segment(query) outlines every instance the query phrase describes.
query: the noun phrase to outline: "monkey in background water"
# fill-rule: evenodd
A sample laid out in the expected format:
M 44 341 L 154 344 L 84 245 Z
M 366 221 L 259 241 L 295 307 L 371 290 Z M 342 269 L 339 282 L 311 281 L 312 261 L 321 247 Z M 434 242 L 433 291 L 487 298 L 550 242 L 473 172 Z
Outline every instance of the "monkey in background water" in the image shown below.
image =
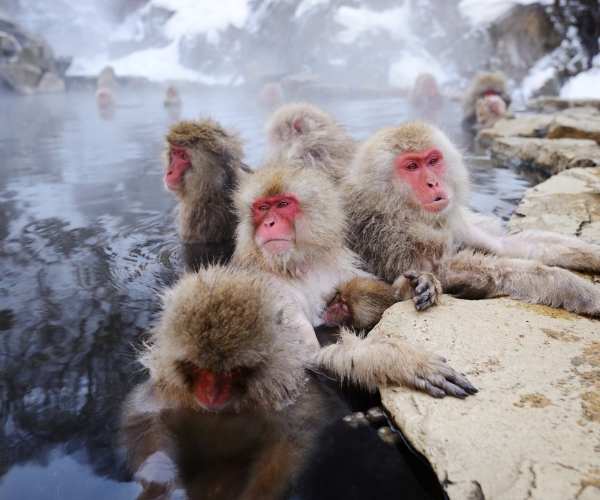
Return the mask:
M 210 262 L 227 262 L 231 257 L 235 244 L 235 230 L 237 223 L 237 218 L 232 206 L 232 194 L 241 176 L 249 174 L 250 170 L 244 163 L 242 142 L 236 134 L 223 128 L 219 123 L 209 119 L 194 121 L 181 121 L 172 126 L 166 138 L 167 145 L 165 166 L 164 183 L 168 190 L 174 193 L 179 202 L 179 232 L 183 245 L 185 259 L 188 268 L 195 269 Z

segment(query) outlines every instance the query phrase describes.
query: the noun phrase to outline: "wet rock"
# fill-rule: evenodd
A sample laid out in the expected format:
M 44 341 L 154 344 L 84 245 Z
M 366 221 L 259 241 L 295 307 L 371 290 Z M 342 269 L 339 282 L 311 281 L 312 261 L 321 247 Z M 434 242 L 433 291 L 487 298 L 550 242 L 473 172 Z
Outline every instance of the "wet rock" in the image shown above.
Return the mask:
M 578 139 L 549 139 L 514 137 L 496 137 L 492 143 L 491 150 L 492 158 L 495 163 L 504 165 L 523 166 L 540 171 L 547 176 L 552 175 L 567 169 L 579 167 L 593 167 L 600 166 L 600 147 L 595 141 Z
M 590 242 L 600 244 L 600 168 L 576 168 L 561 173 L 532 188 L 528 189 L 508 224 L 509 231 L 518 231 L 528 229 L 539 229 L 556 231 L 564 234 L 578 236 Z
M 571 108 L 586 107 L 592 108 L 600 111 L 600 99 L 563 99 L 556 97 L 547 96 L 534 99 L 528 102 L 528 109 L 536 111 L 551 112 L 563 110 Z
M 554 119 L 552 115 L 531 114 L 531 115 L 526 114 L 516 117 L 504 118 L 496 122 L 492 127 L 481 130 L 476 138 L 481 147 L 487 147 L 491 145 L 495 139 L 507 137 L 527 137 L 542 138 L 546 136 L 549 128 Z
M 600 111 L 590 107 L 580 107 L 578 108 L 570 108 L 557 115 L 548 128 L 547 138 L 553 139 L 566 138 L 593 140 L 600 145 Z
M 382 402 L 404 435 L 430 462 L 451 500 L 479 498 L 510 499 L 537 499 L 596 498 L 600 495 L 598 459 L 600 448 L 600 321 L 580 317 L 561 310 L 504 299 L 466 301 L 444 296 L 442 304 L 423 313 L 416 312 L 410 303 L 400 303 L 389 309 L 371 335 L 401 335 L 414 344 L 448 358 L 451 365 L 464 372 L 481 392 L 464 400 L 447 397 L 441 401 L 405 388 L 382 388 Z
M 0 18 L 0 82 L 15 92 L 23 94 L 30 94 L 38 91 L 45 92 L 53 92 L 64 91 L 65 86 L 60 74 L 65 72 L 69 59 L 55 59 L 52 49 L 42 40 L 28 33 L 19 26 L 8 19 Z

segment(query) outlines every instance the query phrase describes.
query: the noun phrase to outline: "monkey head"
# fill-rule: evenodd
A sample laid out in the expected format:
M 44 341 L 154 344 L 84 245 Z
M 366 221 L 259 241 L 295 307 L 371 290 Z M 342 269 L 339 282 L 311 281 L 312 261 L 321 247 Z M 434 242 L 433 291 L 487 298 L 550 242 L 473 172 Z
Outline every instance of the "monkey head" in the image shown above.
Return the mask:
M 408 122 L 397 127 L 382 129 L 364 143 L 359 150 L 350 173 L 351 182 L 359 183 L 371 192 L 373 197 L 388 205 L 393 204 L 394 213 L 407 209 L 416 210 L 430 218 L 445 216 L 457 206 L 466 203 L 468 196 L 468 174 L 460 153 L 443 132 L 434 126 L 420 122 Z
M 236 412 L 246 408 L 280 409 L 294 400 L 307 380 L 303 369 L 310 355 L 307 346 L 299 341 L 296 328 L 289 321 L 275 290 L 264 274 L 233 268 L 214 266 L 184 276 L 175 286 L 164 294 L 162 313 L 141 360 L 150 372 L 150 379 L 159 397 L 172 406 L 215 412 Z
M 488 127 L 492 126 L 501 118 L 506 114 L 507 108 L 505 101 L 497 94 L 487 94 L 477 100 L 476 105 L 476 123 L 482 127 Z
M 300 272 L 315 262 L 328 257 L 332 250 L 342 247 L 345 222 L 342 200 L 336 188 L 325 174 L 314 170 L 287 165 L 282 161 L 268 164 L 243 180 L 234 198 L 239 217 L 235 260 L 249 261 L 261 268 L 286 274 Z
M 232 161 L 241 161 L 242 155 L 242 145 L 239 138 L 223 129 L 219 124 L 212 120 L 206 119 L 198 121 L 181 121 L 172 126 L 166 138 L 167 143 L 164 182 L 167 189 L 175 193 L 178 197 L 183 198 L 202 192 L 204 186 L 217 184 L 225 189 L 233 183 Z
M 420 73 L 417 77 L 413 89 L 413 98 L 422 97 L 435 98 L 439 97 L 440 93 L 437 81 L 433 74 L 427 73 Z

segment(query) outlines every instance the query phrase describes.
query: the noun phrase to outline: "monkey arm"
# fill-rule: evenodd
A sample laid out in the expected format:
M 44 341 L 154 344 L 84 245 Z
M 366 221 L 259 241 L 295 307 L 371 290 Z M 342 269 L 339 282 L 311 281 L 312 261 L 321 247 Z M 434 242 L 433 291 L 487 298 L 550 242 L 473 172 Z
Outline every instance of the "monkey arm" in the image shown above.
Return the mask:
M 600 287 L 564 269 L 544 265 L 538 262 L 522 259 L 504 258 L 480 254 L 466 249 L 449 258 L 440 265 L 440 277 L 444 291 L 459 297 L 475 299 L 506 296 L 529 302 L 564 308 L 569 311 L 596 317 L 600 317 Z
M 125 410 L 120 430 L 121 440 L 127 452 L 127 460 L 136 480 L 143 488 L 139 498 L 147 498 L 149 494 L 153 498 L 168 498 L 178 479 L 177 469 L 174 458 L 175 454 L 173 441 L 171 436 L 161 420 L 161 406 L 152 393 L 152 389 L 149 383 L 144 383 L 133 390 L 125 404 Z
M 509 257 L 517 257 L 537 260 L 549 266 L 555 266 L 585 272 L 600 272 L 600 246 L 588 243 L 577 238 L 547 231 L 529 230 L 506 236 L 503 239 L 502 251 L 501 255 Z
M 466 378 L 447 365 L 444 359 L 435 355 L 416 350 L 398 336 L 388 334 L 375 336 L 359 337 L 347 329 L 342 329 L 339 340 L 336 344 L 325 347 L 320 350 L 316 359 L 317 364 L 344 380 L 348 380 L 373 391 L 380 387 L 391 385 L 402 385 L 426 392 L 431 396 L 440 398 L 448 395 L 463 398 L 478 391 Z

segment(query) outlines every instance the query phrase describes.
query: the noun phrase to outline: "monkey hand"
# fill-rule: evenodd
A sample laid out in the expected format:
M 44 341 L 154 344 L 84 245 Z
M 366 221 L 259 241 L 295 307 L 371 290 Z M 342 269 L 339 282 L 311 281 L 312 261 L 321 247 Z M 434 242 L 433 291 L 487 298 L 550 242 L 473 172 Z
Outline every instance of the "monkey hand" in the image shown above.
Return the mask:
M 316 361 L 318 365 L 344 380 L 344 378 L 373 391 L 381 387 L 395 384 L 411 387 L 429 394 L 439 399 L 448 395 L 464 399 L 469 395 L 475 394 L 477 390 L 464 375 L 457 372 L 448 365 L 445 359 L 435 355 L 414 349 L 399 336 L 391 333 L 383 333 L 365 337 L 359 337 L 350 330 L 342 327 L 338 343 L 323 348 L 319 351 Z
M 433 273 L 425 272 L 421 273 L 413 270 L 406 272 L 395 281 L 393 285 L 398 291 L 399 295 L 406 299 L 408 294 L 412 297 L 416 310 L 421 311 L 426 309 L 438 303 L 439 297 L 442 293 L 442 287 L 440 282 Z

